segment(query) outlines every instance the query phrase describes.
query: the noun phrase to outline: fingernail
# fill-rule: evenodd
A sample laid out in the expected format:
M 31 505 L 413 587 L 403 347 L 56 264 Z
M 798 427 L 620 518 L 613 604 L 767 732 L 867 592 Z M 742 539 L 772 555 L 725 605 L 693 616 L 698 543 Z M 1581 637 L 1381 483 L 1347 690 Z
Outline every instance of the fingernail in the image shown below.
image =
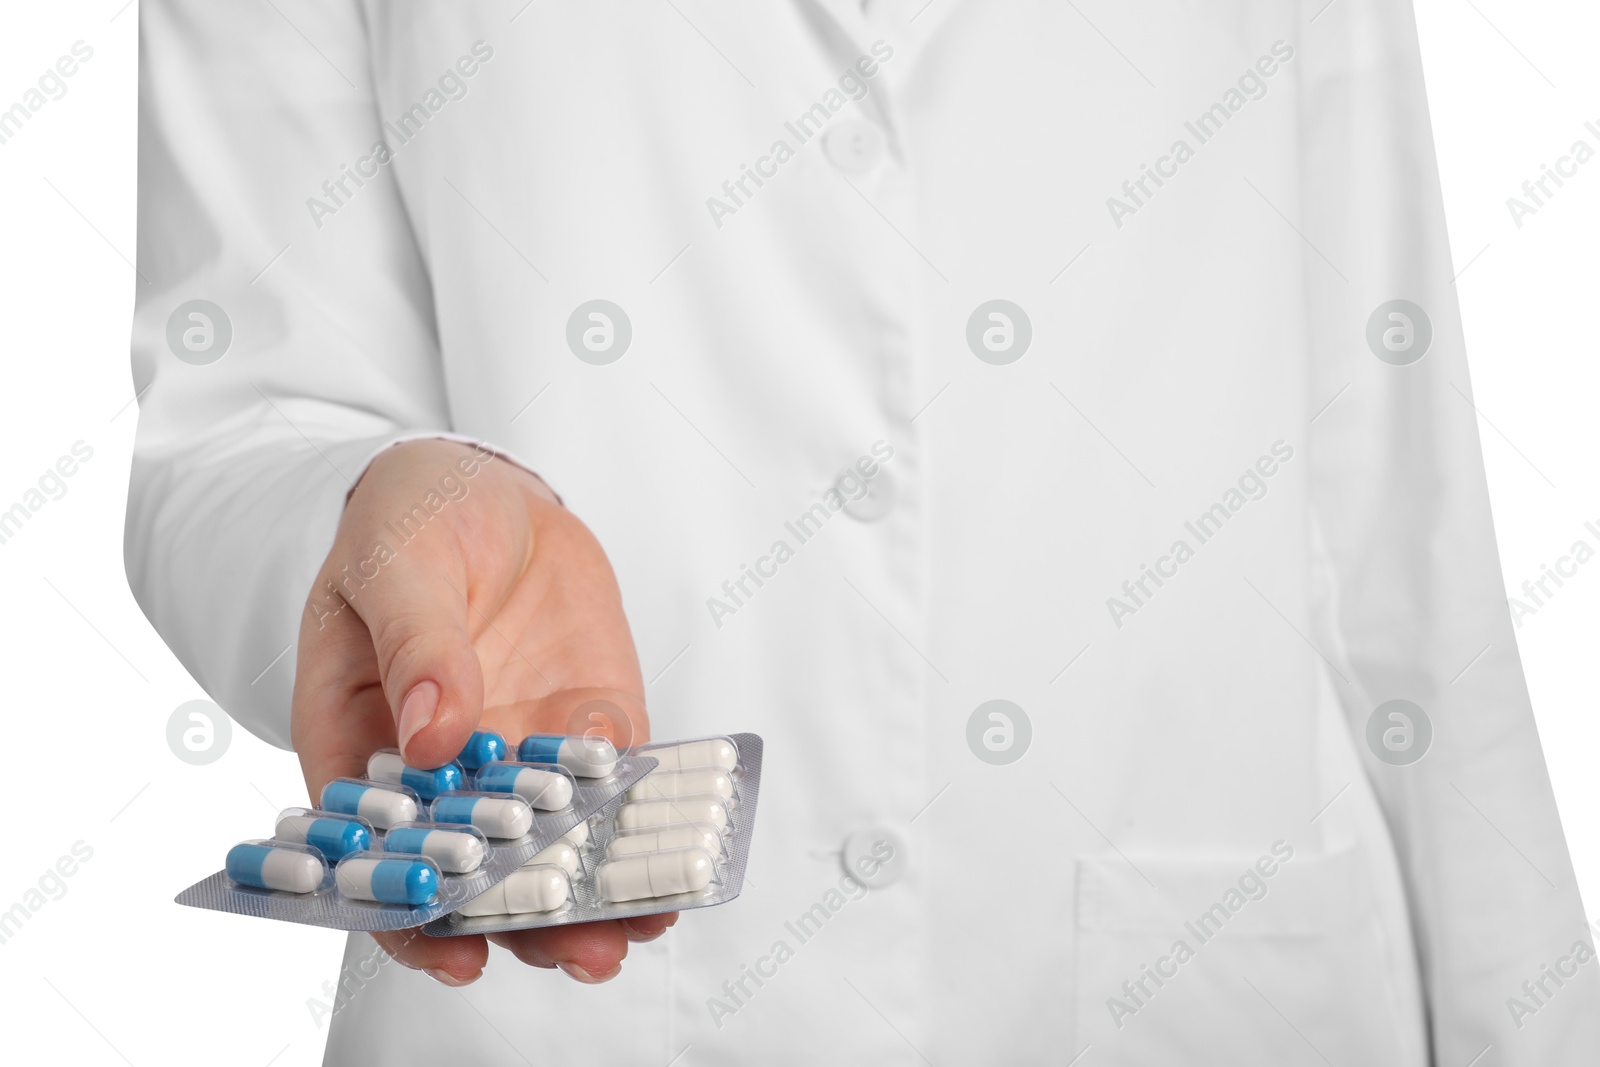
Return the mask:
M 414 686 L 404 699 L 398 724 L 399 746 L 403 754 L 410 740 L 431 722 L 439 706 L 441 690 L 438 684 L 432 681 L 423 681 Z
M 434 980 L 449 987 L 458 987 L 468 985 L 480 976 L 476 974 L 468 978 L 461 978 L 441 968 L 422 968 L 423 973 Z
M 599 976 L 594 975 L 576 964 L 559 960 L 557 965 L 565 974 L 577 981 L 587 984 L 600 984 L 613 978 L 621 971 L 620 963 L 607 974 Z

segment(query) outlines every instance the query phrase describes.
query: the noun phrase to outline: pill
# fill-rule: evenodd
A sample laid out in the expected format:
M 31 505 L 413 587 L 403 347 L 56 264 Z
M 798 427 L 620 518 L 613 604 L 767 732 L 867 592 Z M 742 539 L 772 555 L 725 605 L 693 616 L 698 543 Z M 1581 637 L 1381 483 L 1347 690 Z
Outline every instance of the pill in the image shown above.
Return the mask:
M 512 762 L 493 762 L 481 768 L 474 778 L 475 787 L 479 790 L 500 793 L 513 793 L 528 801 L 534 808 L 548 811 L 561 809 L 569 805 L 573 794 L 572 780 L 561 773 Z
M 727 812 L 720 797 L 702 794 L 687 797 L 627 802 L 618 809 L 615 819 L 616 827 L 623 830 L 651 827 L 663 827 L 682 822 L 702 822 L 711 824 L 720 832 L 726 829 L 728 822 Z
M 563 834 L 562 838 L 572 844 L 575 848 L 580 849 L 589 841 L 590 829 L 588 821 L 581 821 Z
M 490 837 L 508 839 L 521 837 L 532 828 L 532 810 L 521 797 L 507 796 L 500 797 L 463 794 L 438 797 L 432 804 L 430 810 L 432 819 L 439 822 L 472 825 Z
M 295 814 L 280 817 L 273 834 L 278 839 L 306 844 L 320 852 L 329 862 L 336 863 L 352 852 L 369 850 L 372 846 L 371 834 L 367 827 L 358 822 L 347 819 Z
M 558 867 L 544 866 L 537 868 L 524 868 L 518 870 L 462 907 L 459 913 L 464 916 L 503 915 L 553 911 L 567 902 L 569 894 L 568 876 Z
M 281 847 L 268 842 L 245 842 L 233 846 L 228 852 L 225 863 L 226 874 L 234 882 L 252 887 L 296 893 L 310 893 L 321 885 L 327 868 L 320 857 L 312 851 Z
M 323 789 L 319 805 L 325 811 L 365 818 L 377 828 L 386 829 L 399 823 L 417 820 L 419 813 L 416 800 L 408 793 L 349 778 L 341 778 L 329 782 Z
M 481 866 L 487 851 L 483 841 L 473 834 L 456 830 L 434 829 L 424 826 L 395 828 L 386 834 L 383 843 L 385 851 L 420 855 L 433 860 L 443 872 L 454 874 L 469 873 Z
M 441 793 L 464 788 L 464 773 L 460 765 L 453 761 L 437 768 L 425 769 L 410 767 L 404 763 L 399 752 L 392 750 L 379 750 L 368 759 L 367 776 L 377 782 L 402 785 L 412 789 L 425 800 L 431 800 Z
M 736 768 L 738 759 L 737 749 L 732 742 L 723 737 L 640 750 L 639 755 L 652 757 L 658 761 L 658 770 L 674 771 L 699 767 L 714 766 L 730 772 Z
M 490 731 L 475 731 L 470 736 L 458 757 L 458 761 L 467 772 L 475 773 L 484 765 L 491 762 L 506 759 L 509 751 L 507 743 L 500 734 Z
M 606 846 L 607 859 L 691 846 L 703 848 L 714 857 L 722 856 L 722 839 L 716 828 L 708 824 L 681 824 L 640 833 L 626 833 L 612 839 Z
M 554 865 L 565 871 L 569 878 L 576 875 L 579 865 L 578 851 L 566 840 L 559 840 L 527 860 L 522 866 L 527 867 Z
M 616 750 L 609 740 L 597 735 L 568 736 L 560 735 L 532 734 L 523 739 L 519 746 L 518 757 L 522 762 L 558 764 L 576 775 L 586 777 L 604 777 L 612 773 L 618 760 Z
M 627 800 L 668 799 L 701 794 L 713 794 L 727 801 L 734 797 L 733 780 L 727 771 L 715 766 L 674 771 L 654 771 L 628 789 Z
M 341 893 L 353 899 L 417 906 L 432 902 L 436 897 L 439 885 L 439 874 L 432 864 L 419 859 L 405 858 L 386 858 L 380 857 L 350 857 L 341 862 L 335 870 L 336 885 Z
M 620 902 L 644 898 L 667 896 L 703 890 L 711 883 L 714 860 L 702 849 L 692 847 L 630 856 L 609 860 L 600 866 L 596 873 L 596 885 L 602 900 Z

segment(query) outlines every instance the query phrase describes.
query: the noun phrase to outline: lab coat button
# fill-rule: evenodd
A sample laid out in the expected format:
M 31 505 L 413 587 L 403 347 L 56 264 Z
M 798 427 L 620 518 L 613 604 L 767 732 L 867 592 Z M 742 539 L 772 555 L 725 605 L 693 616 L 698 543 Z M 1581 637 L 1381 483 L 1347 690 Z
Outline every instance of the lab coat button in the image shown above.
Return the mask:
M 878 128 L 869 122 L 857 119 L 848 119 L 830 128 L 825 134 L 823 145 L 826 155 L 840 170 L 858 174 L 867 172 L 877 166 L 883 158 L 885 147 L 884 136 Z
M 845 499 L 844 509 L 851 517 L 863 522 L 876 522 L 884 518 L 892 510 L 895 496 L 895 484 L 889 472 L 880 468 L 873 478 L 865 482 L 865 489 L 863 493 L 861 480 L 851 471 L 841 477 L 835 487 Z M 860 494 L 852 500 L 852 493 Z
M 893 829 L 883 826 L 871 826 L 853 833 L 845 840 L 841 855 L 843 868 L 858 881 L 869 888 L 884 888 L 900 880 L 906 871 L 908 858 L 908 847 L 904 838 Z

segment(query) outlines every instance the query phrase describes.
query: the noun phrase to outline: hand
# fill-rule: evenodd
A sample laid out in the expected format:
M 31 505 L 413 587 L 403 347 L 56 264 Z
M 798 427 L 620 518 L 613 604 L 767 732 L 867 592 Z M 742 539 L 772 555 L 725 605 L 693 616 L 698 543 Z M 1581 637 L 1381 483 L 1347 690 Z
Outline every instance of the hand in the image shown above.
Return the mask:
M 597 540 L 540 480 L 514 464 L 474 446 L 434 439 L 396 445 L 377 456 L 349 498 L 334 544 L 315 581 L 300 631 L 291 733 L 312 798 L 335 776 L 360 776 L 375 749 L 398 746 L 408 764 L 429 769 L 450 761 L 478 726 L 499 732 L 513 745 L 529 732 L 570 733 L 598 727 L 579 706 L 604 700 L 616 744 L 637 744 L 649 737 L 641 674 L 613 572 Z M 491 935 L 492 939 L 532 966 L 559 968 L 580 981 L 603 982 L 618 973 L 629 942 L 653 940 L 676 921 L 676 914 Z M 484 936 L 433 938 L 406 930 L 372 934 L 397 961 L 453 986 L 467 984 L 480 976 L 489 952 Z

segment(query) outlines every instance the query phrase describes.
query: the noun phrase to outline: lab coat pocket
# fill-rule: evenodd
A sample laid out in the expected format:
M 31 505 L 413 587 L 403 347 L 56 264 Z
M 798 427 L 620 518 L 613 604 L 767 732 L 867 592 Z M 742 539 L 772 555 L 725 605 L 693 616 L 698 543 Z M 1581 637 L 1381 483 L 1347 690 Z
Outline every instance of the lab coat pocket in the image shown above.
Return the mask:
M 1183 1064 L 1275 1064 L 1326 1061 L 1376 1067 L 1423 1067 L 1402 1035 L 1393 969 L 1401 958 L 1388 942 L 1355 852 L 1315 855 L 1280 842 L 1257 857 L 1244 854 L 1235 859 L 1199 859 L 1137 855 L 1082 858 L 1076 869 L 1075 1049 L 1093 1046 L 1094 1063 L 1129 1067 Z

